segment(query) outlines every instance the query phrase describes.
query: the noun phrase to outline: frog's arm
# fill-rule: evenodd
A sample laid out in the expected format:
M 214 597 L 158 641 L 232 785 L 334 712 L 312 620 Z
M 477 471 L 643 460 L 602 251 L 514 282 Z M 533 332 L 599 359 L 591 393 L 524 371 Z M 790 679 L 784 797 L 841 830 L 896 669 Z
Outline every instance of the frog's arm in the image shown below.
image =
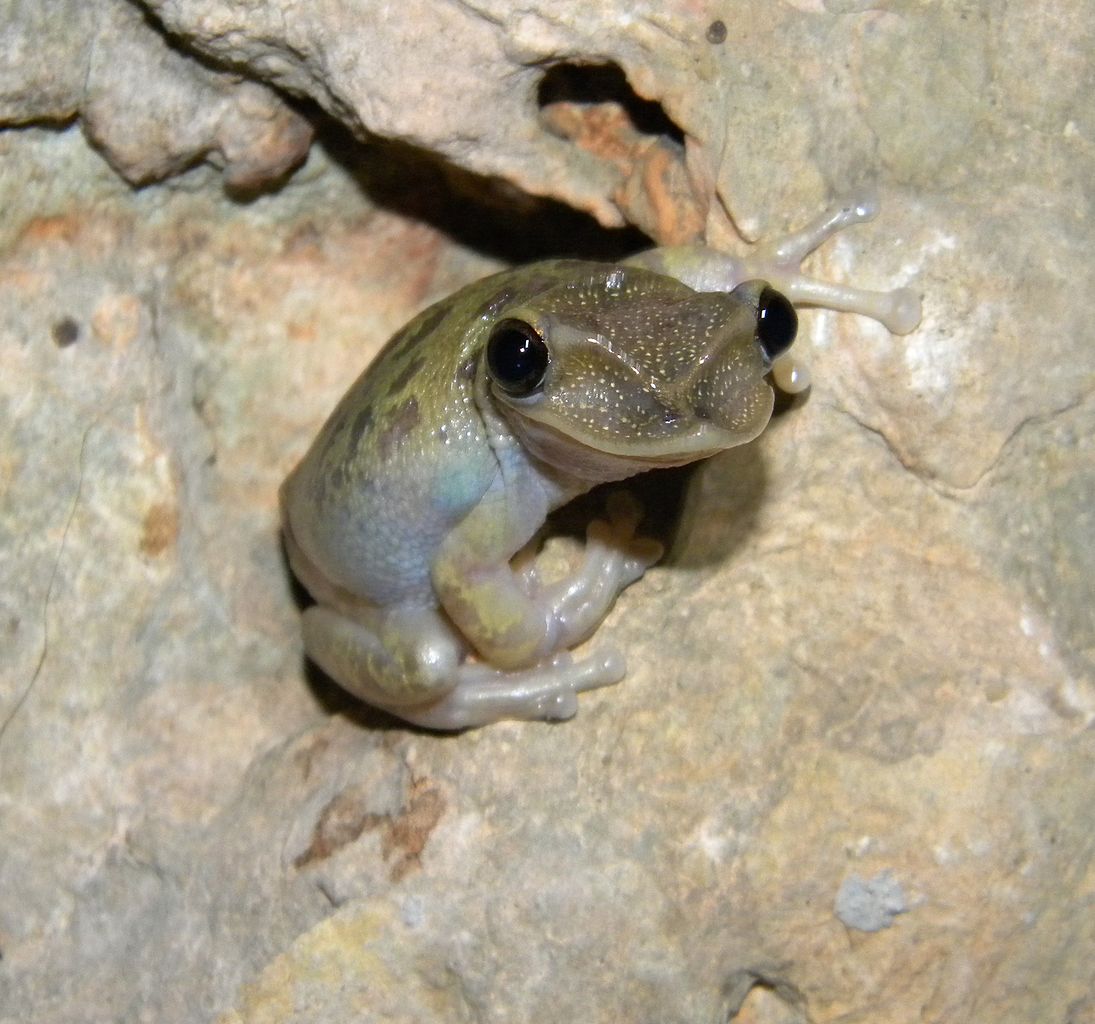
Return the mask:
M 639 517 L 621 509 L 610 510 L 609 523 L 591 523 L 584 564 L 571 578 L 549 586 L 539 586 L 533 575 L 516 572 L 511 560 L 529 542 L 551 511 L 588 489 L 591 483 L 533 458 L 492 402 L 486 362 L 482 360 L 474 382 L 474 399 L 497 469 L 497 476 L 476 504 L 442 541 L 430 569 L 434 592 L 444 610 L 483 659 L 501 669 L 527 668 L 579 643 L 593 633 L 623 589 L 638 579 L 663 553 L 658 543 L 634 537 Z
M 489 663 L 500 668 L 516 668 L 531 665 L 556 647 L 555 625 L 523 591 L 510 565 L 510 559 L 530 538 L 548 511 L 536 490 L 519 494 L 500 485 L 491 489 L 471 512 L 444 538 L 432 567 L 433 587 L 442 605 L 460 631 Z
M 544 587 L 537 584 L 534 576 L 516 574 L 510 560 L 536 531 L 529 526 L 541 522 L 548 511 L 545 496 L 535 480 L 525 479 L 521 485 L 495 489 L 444 539 L 433 567 L 433 585 L 443 608 L 484 660 L 500 668 L 515 669 L 534 664 L 589 637 L 604 618 L 620 592 L 637 579 L 662 555 L 660 543 L 635 536 L 638 514 L 627 504 L 610 507 L 610 521 L 595 521 L 590 525 L 583 565 L 570 577 Z
M 545 602 L 560 625 L 568 647 L 588 638 L 602 621 L 620 592 L 643 576 L 646 570 L 659 561 L 665 551 L 662 544 L 654 539 L 635 535 L 642 515 L 640 505 L 627 491 L 618 491 L 608 497 L 607 520 L 595 519 L 588 525 L 583 563 L 575 573 L 559 581 L 543 585 L 539 583 L 535 566 L 526 576 L 526 586 L 536 588 L 541 602 Z
M 665 247 L 638 254 L 627 262 L 674 278 L 701 292 L 729 291 L 745 280 L 764 279 L 795 303 L 863 314 L 878 321 L 895 334 L 905 334 L 915 330 L 921 319 L 920 299 L 915 292 L 907 288 L 884 291 L 874 291 L 825 281 L 802 274 L 799 264 L 829 238 L 850 225 L 869 221 L 877 215 L 878 203 L 875 197 L 866 195 L 838 204 L 801 229 L 758 248 L 747 258 L 739 258 L 702 246 Z

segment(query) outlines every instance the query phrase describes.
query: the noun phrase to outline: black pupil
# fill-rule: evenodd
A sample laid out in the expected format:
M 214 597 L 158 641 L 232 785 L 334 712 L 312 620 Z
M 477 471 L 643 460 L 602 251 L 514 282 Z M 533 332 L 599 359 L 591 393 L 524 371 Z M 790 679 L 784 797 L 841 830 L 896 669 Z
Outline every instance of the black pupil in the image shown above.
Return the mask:
M 521 396 L 530 394 L 537 389 L 542 382 L 548 365 L 548 349 L 540 335 L 531 325 L 519 320 L 503 320 L 494 327 L 488 340 L 487 351 L 488 368 L 492 378 L 502 390 L 512 395 Z
M 757 314 L 756 337 L 768 360 L 772 361 L 789 349 L 795 338 L 797 331 L 797 315 L 790 301 L 784 296 L 770 287 L 765 287 L 760 294 Z

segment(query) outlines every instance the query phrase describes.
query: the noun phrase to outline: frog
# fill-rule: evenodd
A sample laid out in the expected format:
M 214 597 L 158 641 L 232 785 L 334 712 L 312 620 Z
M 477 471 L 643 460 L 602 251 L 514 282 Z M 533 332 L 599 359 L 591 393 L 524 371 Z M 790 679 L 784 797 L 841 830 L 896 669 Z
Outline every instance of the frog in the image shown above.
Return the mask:
M 561 579 L 548 579 L 525 555 L 550 513 L 597 485 L 619 482 L 642 472 L 692 463 L 755 440 L 771 419 L 776 388 L 793 392 L 806 386 L 807 375 L 792 353 L 801 305 L 865 314 L 898 335 L 914 330 L 920 320 L 920 298 L 909 288 L 873 291 L 810 277 L 801 270 L 803 259 L 840 230 L 876 216 L 877 199 L 857 195 L 831 207 L 804 227 L 741 257 L 701 244 L 658 247 L 620 261 L 545 259 L 488 276 L 425 309 L 395 335 L 342 398 L 280 490 L 282 532 L 289 568 L 316 602 L 302 611 L 304 652 L 325 674 L 359 699 L 418 728 L 454 732 L 505 720 L 562 721 L 576 714 L 579 695 L 623 680 L 627 662 L 613 644 L 574 654 L 594 635 L 623 590 L 640 579 L 663 555 L 663 544 L 639 532 L 641 509 L 619 495 L 588 526 L 579 565 Z

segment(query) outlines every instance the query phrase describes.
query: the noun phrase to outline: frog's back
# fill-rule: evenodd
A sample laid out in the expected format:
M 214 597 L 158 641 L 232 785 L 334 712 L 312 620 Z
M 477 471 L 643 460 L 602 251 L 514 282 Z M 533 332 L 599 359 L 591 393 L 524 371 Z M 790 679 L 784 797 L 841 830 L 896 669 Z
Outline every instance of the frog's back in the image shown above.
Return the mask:
M 429 569 L 434 549 L 454 522 L 463 517 L 491 483 L 493 462 L 460 353 L 466 328 L 458 327 L 464 292 L 431 306 L 398 332 L 343 397 L 284 486 L 282 500 L 286 530 L 297 547 L 305 551 L 326 579 L 378 606 L 429 598 Z

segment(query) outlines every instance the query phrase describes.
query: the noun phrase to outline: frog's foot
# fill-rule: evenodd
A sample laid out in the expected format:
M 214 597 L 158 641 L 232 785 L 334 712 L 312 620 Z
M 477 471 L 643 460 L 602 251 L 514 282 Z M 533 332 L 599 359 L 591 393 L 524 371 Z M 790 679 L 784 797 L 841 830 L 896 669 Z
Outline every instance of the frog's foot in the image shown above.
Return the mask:
M 480 664 L 463 664 L 454 671 L 454 687 L 439 698 L 429 703 L 411 707 L 402 706 L 385 708 L 404 720 L 425 728 L 440 730 L 457 730 L 482 726 L 502 720 L 564 720 L 573 717 L 578 708 L 577 694 L 617 683 L 623 678 L 627 667 L 623 658 L 614 648 L 607 648 L 583 660 L 576 661 L 567 653 L 561 653 L 541 664 L 524 670 L 499 671 Z M 382 707 L 381 700 L 372 700 Z
M 640 578 L 663 555 L 663 546 L 654 539 L 635 536 L 642 514 L 637 502 L 628 492 L 616 492 L 609 496 L 607 504 L 607 520 L 592 520 L 587 530 L 587 541 L 582 566 L 572 575 L 560 581 L 537 588 L 534 575 L 529 576 L 532 600 L 544 605 L 556 628 L 557 643 L 560 648 L 570 648 L 589 637 L 605 617 L 621 591 Z
M 873 193 L 865 193 L 839 203 L 799 230 L 773 242 L 761 245 L 741 264 L 745 276 L 765 279 L 795 303 L 857 313 L 876 319 L 894 334 L 907 334 L 916 328 L 921 318 L 920 297 L 910 288 L 899 288 L 888 291 L 876 291 L 825 281 L 803 274 L 800 269 L 801 262 L 828 239 L 847 227 L 872 220 L 878 214 L 879 202 Z

